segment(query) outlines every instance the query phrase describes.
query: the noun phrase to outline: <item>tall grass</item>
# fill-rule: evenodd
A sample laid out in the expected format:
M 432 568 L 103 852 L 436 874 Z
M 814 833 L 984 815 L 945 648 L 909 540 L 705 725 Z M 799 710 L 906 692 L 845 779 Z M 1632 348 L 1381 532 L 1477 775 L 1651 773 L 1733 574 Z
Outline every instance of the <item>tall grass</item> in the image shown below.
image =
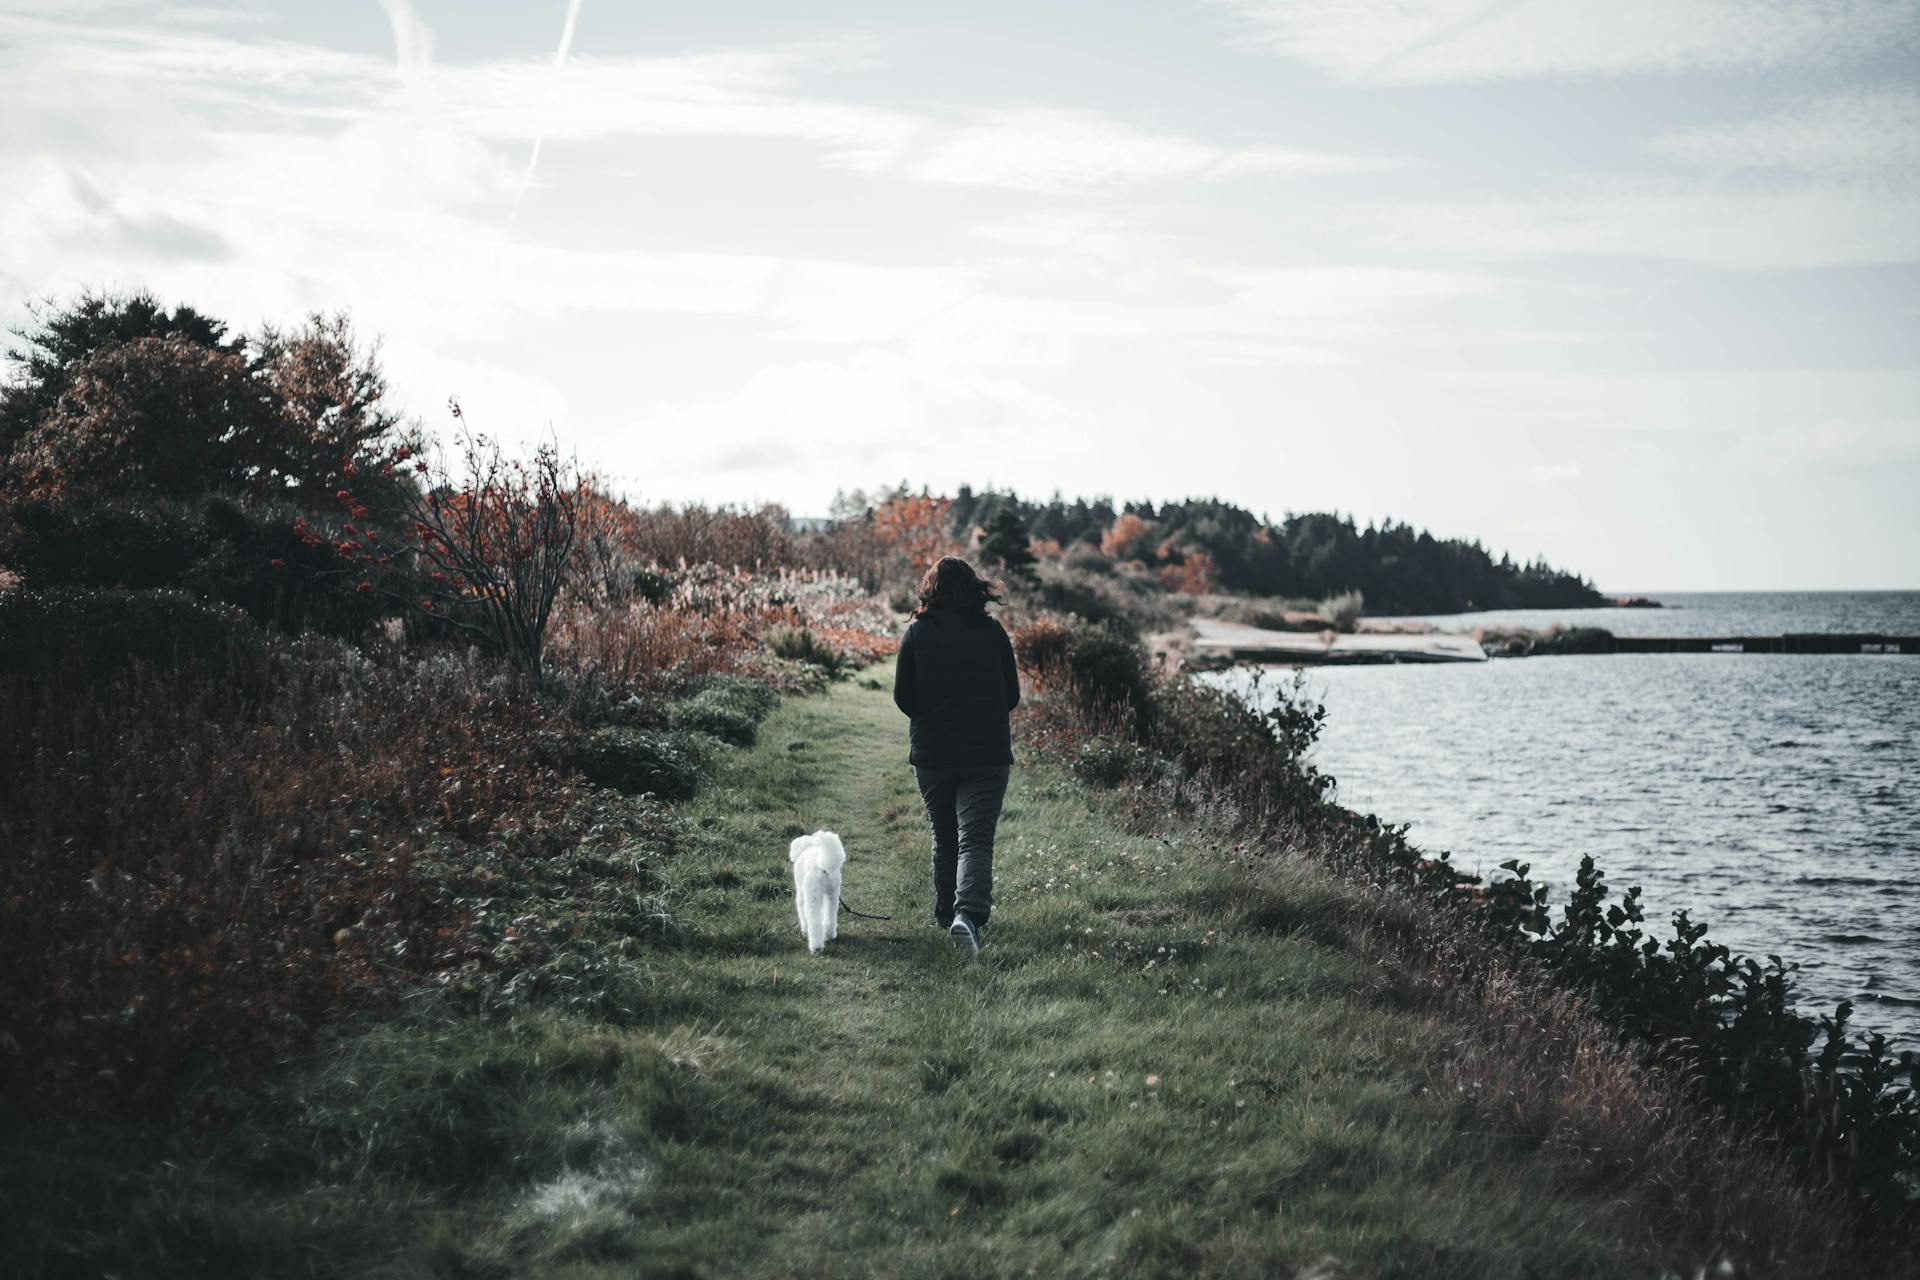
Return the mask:
M 1320 602 L 1317 610 L 1320 616 L 1337 631 L 1352 632 L 1364 613 L 1364 595 L 1358 590 L 1349 590 L 1324 597 Z
M 260 1058 L 321 1023 L 335 1010 L 373 999 L 389 973 L 455 968 L 472 950 L 471 909 L 455 901 L 433 864 L 478 854 L 502 876 L 579 838 L 575 786 L 538 746 L 547 716 L 520 688 L 455 654 L 376 660 L 332 642 L 309 640 L 270 649 L 243 666 L 168 670 L 141 664 L 98 680 L 0 676 L 0 840 L 8 855 L 0 903 L 0 1018 L 24 1054 L 3 1056 L 9 1102 L 76 1089 L 135 1101 L 161 1095 L 214 1057 Z

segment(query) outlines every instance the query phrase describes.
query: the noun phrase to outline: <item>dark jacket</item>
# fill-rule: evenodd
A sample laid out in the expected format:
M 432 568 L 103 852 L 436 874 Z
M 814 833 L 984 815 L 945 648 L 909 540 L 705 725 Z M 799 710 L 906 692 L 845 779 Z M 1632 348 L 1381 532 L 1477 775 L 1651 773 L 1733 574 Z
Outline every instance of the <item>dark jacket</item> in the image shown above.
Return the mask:
M 897 657 L 894 701 L 910 719 L 910 763 L 919 766 L 1012 764 L 1009 712 L 1019 703 L 1018 673 L 1011 644 L 1003 627 L 987 614 L 936 610 L 910 624 Z

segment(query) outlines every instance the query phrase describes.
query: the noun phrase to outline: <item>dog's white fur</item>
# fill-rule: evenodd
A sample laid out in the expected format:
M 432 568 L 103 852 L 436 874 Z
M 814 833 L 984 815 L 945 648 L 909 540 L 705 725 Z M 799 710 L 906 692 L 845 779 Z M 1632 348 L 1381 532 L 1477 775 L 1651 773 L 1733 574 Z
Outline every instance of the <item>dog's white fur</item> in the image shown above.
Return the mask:
M 797 913 L 811 952 L 820 953 L 828 940 L 836 937 L 842 882 L 842 870 L 847 855 L 838 834 L 823 830 L 791 841 L 789 856 L 794 872 Z

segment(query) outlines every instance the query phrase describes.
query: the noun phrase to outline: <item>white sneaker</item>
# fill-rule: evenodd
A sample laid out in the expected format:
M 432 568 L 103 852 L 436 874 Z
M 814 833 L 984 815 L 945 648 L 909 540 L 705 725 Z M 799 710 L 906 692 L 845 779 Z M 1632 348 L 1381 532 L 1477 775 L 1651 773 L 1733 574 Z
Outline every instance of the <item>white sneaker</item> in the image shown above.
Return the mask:
M 979 951 L 979 938 L 978 931 L 968 918 L 962 914 L 957 913 L 947 933 L 955 946 L 971 955 L 977 955 Z

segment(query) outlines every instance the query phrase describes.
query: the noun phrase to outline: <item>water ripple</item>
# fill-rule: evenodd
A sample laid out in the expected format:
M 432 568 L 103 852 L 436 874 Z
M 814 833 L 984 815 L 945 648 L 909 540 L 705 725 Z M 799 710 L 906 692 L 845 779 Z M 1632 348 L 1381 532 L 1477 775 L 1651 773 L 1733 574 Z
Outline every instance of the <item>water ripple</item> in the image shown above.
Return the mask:
M 1920 873 L 1920 715 L 1920 660 L 1801 655 L 1656 654 L 1522 659 L 1478 665 L 1327 668 L 1310 672 L 1309 686 L 1330 711 L 1314 760 L 1337 779 L 1340 801 L 1410 825 L 1412 840 L 1484 875 L 1511 857 L 1527 861 L 1563 901 L 1582 853 L 1591 852 L 1616 890 L 1639 883 L 1650 922 L 1682 909 L 1712 924 L 1712 937 L 1756 956 L 1776 951 L 1800 963 L 1800 999 L 1809 1008 L 1872 995 L 1862 1023 L 1904 1040 L 1920 1041 L 1920 949 L 1906 944 L 1874 958 L 1880 982 L 1863 992 L 1862 948 L 1889 936 L 1910 937 L 1920 920 L 1912 888 Z

